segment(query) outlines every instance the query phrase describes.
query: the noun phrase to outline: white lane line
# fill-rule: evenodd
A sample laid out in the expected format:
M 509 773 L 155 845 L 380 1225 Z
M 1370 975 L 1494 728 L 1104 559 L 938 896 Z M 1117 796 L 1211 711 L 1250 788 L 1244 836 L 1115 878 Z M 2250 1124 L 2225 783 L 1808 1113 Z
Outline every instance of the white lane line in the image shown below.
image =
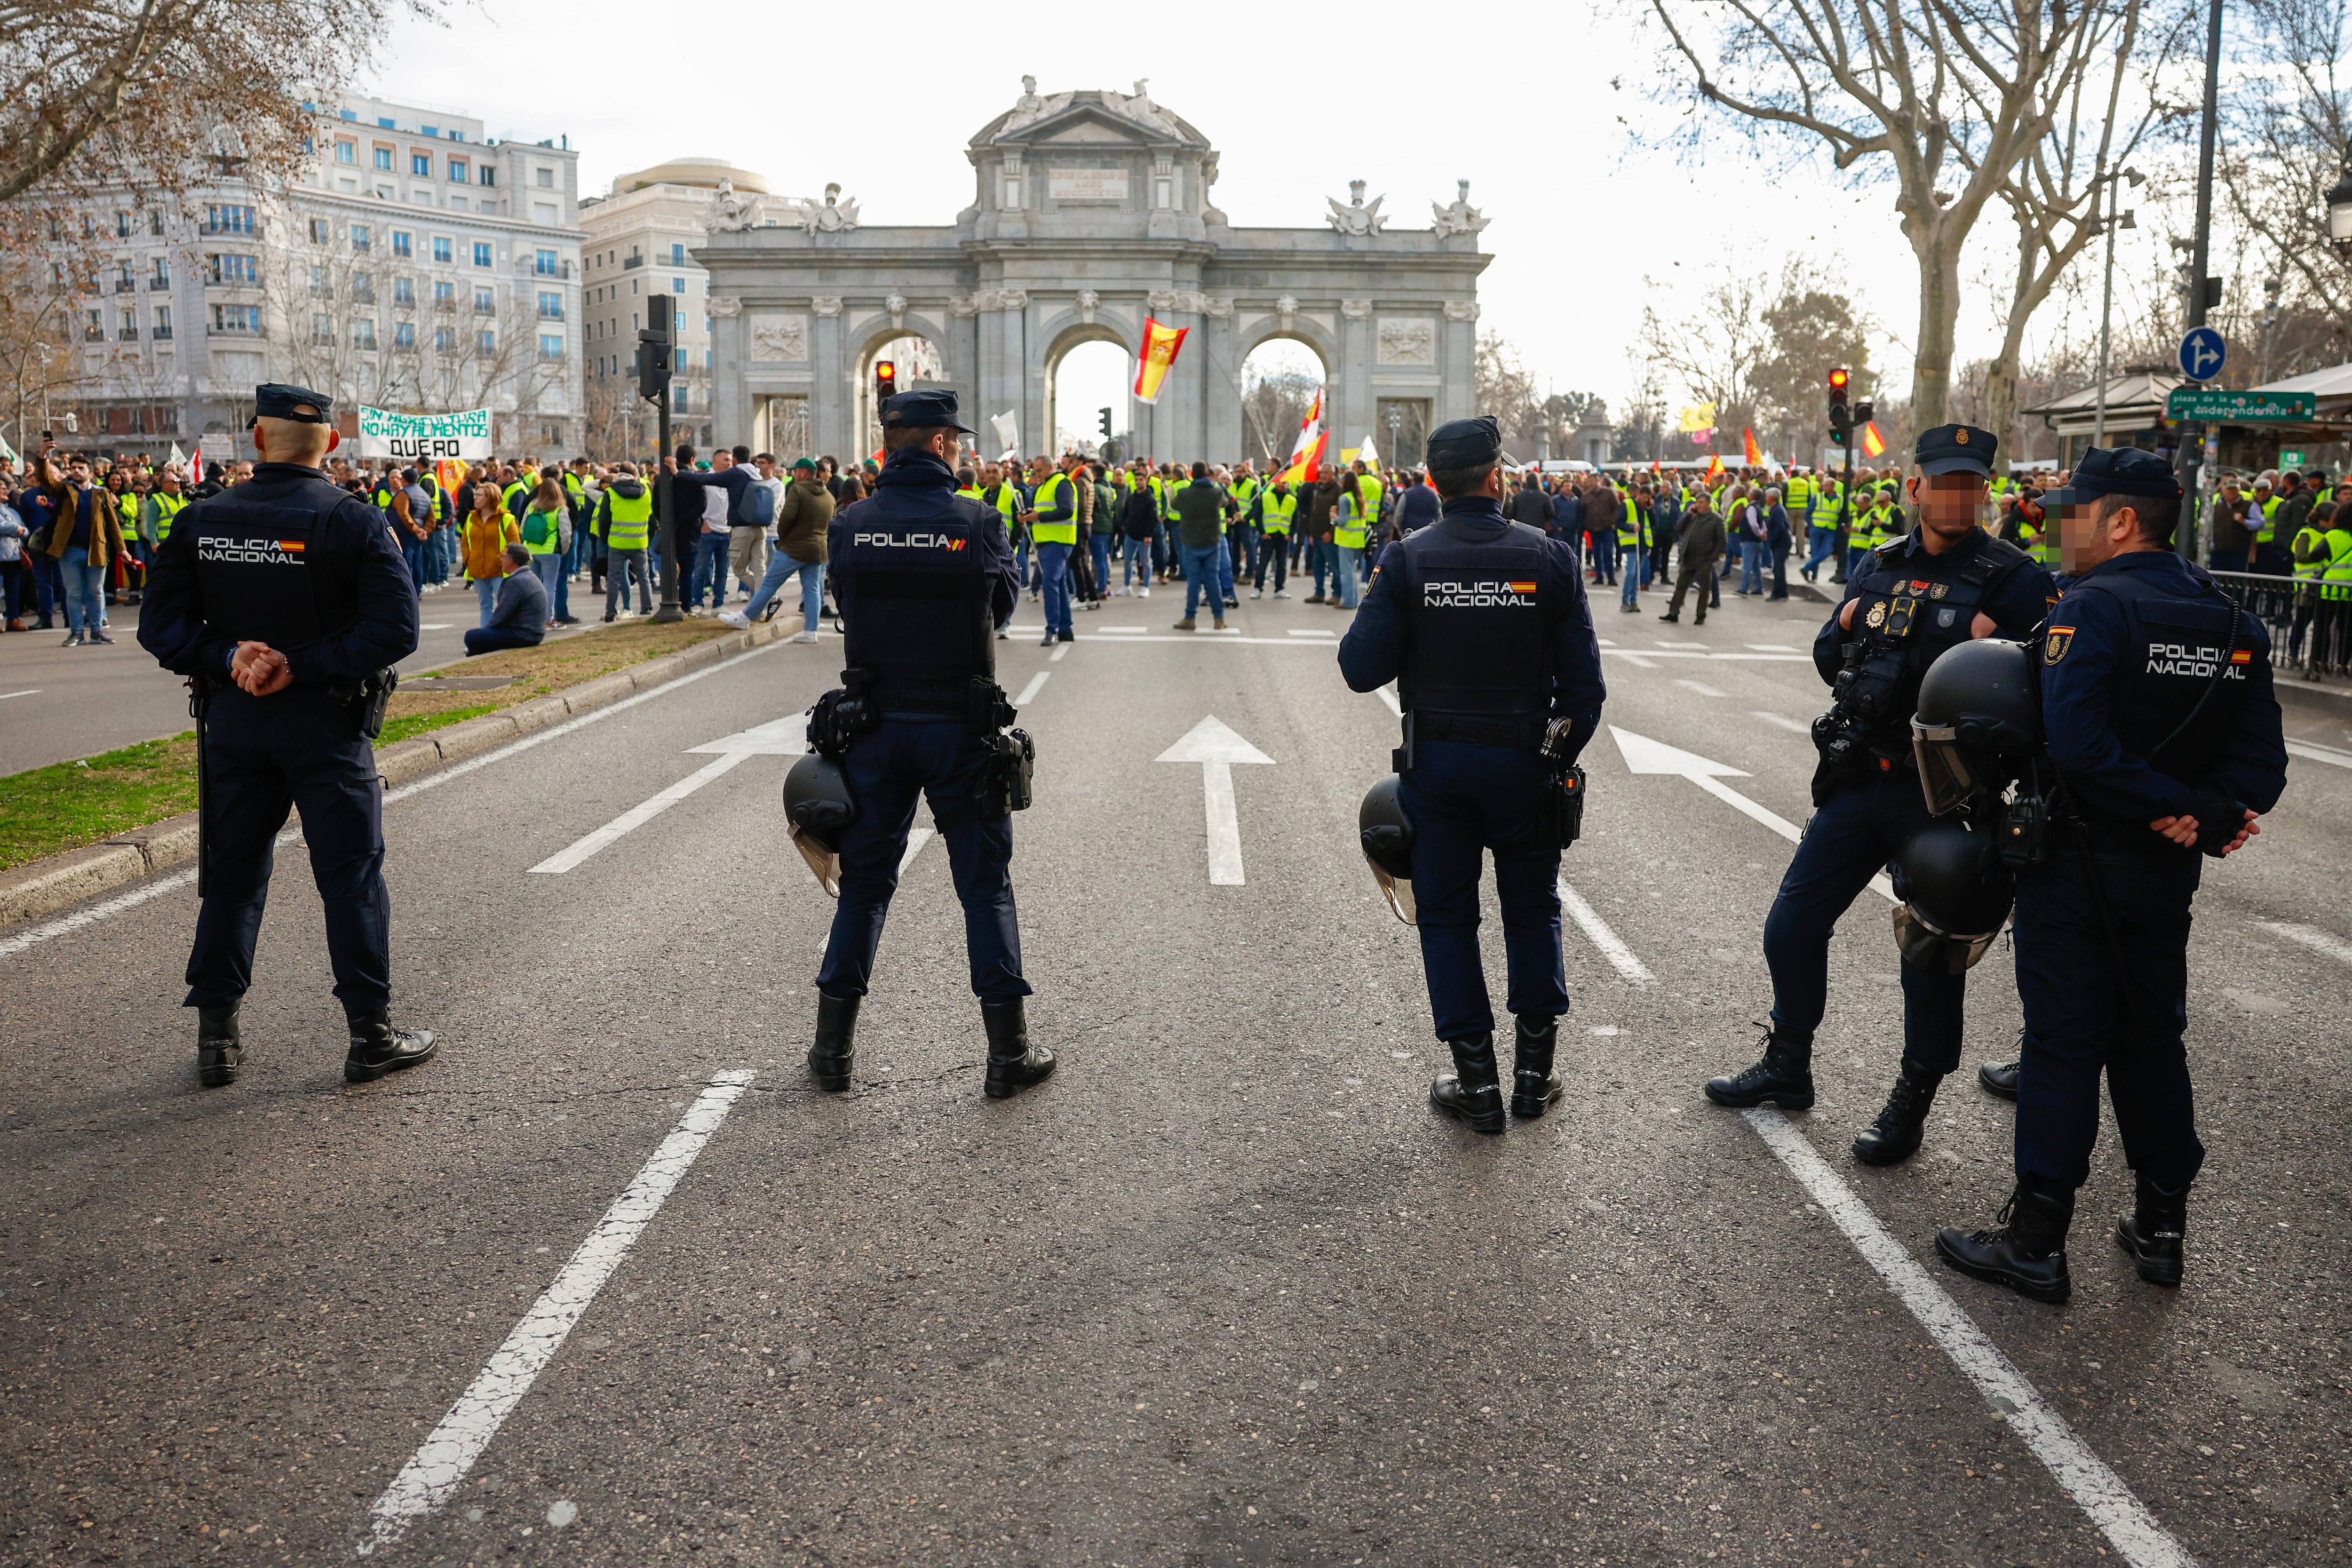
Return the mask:
M 693 773 L 678 781 L 529 869 L 530 874 L 565 874 L 632 831 L 663 813 L 758 752 L 740 751 L 723 753 Z
M 1097 635 L 1113 634 L 1119 635 L 1138 635 L 1145 633 L 1148 627 L 1137 626 L 1097 626 L 1093 629 Z
M 2284 748 L 2290 754 L 2346 768 L 2352 768 L 2352 754 L 2305 742 L 2289 740 L 2284 742 Z M 6 695 L 21 695 L 16 692 Z
M 39 694 L 41 689 L 28 689 L 20 690 L 0 693 L 0 700 L 24 696 Z
M 929 826 L 910 827 L 908 842 L 898 865 L 898 873 L 902 878 L 922 849 L 936 835 L 936 829 Z M 827 932 L 817 940 L 815 950 L 821 957 L 829 947 L 830 929 L 828 925 Z
M 1334 638 L 1338 636 L 1337 632 L 1328 629 L 1292 629 L 1286 634 L 1290 637 Z
M 1041 671 L 1034 675 L 1013 700 L 1013 707 L 1025 708 L 1037 695 L 1048 679 L 1050 672 Z
M 2092 1451 L 1950 1296 L 1903 1247 L 1788 1121 L 1772 1108 L 1755 1108 L 1741 1113 L 1801 1185 L 1832 1219 L 1944 1352 L 2050 1472 L 2060 1487 L 2103 1532 L 2122 1558 L 2136 1568 L 2194 1568 L 2194 1562 L 2112 1469 Z
M 1776 712 L 1765 710 L 1751 710 L 1750 716 L 1793 733 L 1811 735 L 1811 725 L 1805 722 Z
M 1377 689 L 1377 694 L 1395 717 L 1402 718 L 1401 699 L 1394 681 Z
M 1622 977 L 1639 985 L 1652 984 L 1655 978 L 1640 959 L 1562 876 L 1558 882 L 1558 889 L 1564 909 Z
M 1622 658 L 1628 663 L 1643 669 L 1654 669 L 1657 668 L 1654 658 L 1648 654 L 1612 648 L 1601 650 Z M 1688 655 L 1660 654 L 1655 657 L 1699 657 Z
M 1802 836 L 1801 829 L 1714 776 L 1692 776 L 1691 782 L 1792 843 L 1801 842 Z M 1891 903 L 1898 902 L 1887 875 L 1881 873 L 1873 877 L 1869 886 Z
M 1707 659 L 1730 662 L 1810 662 L 1811 655 L 1800 653 L 1727 652 L 1702 653 L 1695 651 L 1654 647 L 1635 651 L 1603 646 L 1601 652 L 1648 668 L 1653 667 L 1643 661 L 1660 659 Z
M 1057 646 L 1049 657 L 1049 662 L 1058 662 L 1066 656 L 1072 645 L 1066 644 Z
M 1749 643 L 1743 646 L 1754 652 L 1793 654 L 1802 651 L 1790 645 L 1763 644 Z
M 734 657 L 602 709 L 544 730 L 384 794 L 383 804 L 393 804 L 593 723 L 773 649 L 772 644 Z M 191 868 L 173 873 L 98 904 L 0 940 L 0 957 L 6 957 L 98 922 L 194 881 L 196 873 Z M 278 837 L 281 847 L 295 840 L 298 831 L 290 828 Z
M 1678 679 L 1671 684 L 1705 697 L 1720 699 L 1728 696 L 1727 692 L 1700 681 Z
M 1657 640 L 1654 647 L 1662 649 L 1712 651 L 1713 645 L 1695 642 Z
M 718 1073 L 613 1205 L 371 1509 L 372 1535 L 358 1546 L 362 1556 L 399 1541 L 413 1523 L 446 1501 L 554 1355 L 607 1279 L 626 1258 L 639 1237 L 756 1075 L 749 1069 Z
M 2346 964 L 2352 965 L 2352 943 L 2347 943 L 2330 933 L 2310 926 L 2289 922 L 2258 921 L 2254 923 L 2275 933 Z
M 1104 636 L 1108 628 L 1096 627 L 1076 640 L 1082 642 L 1101 642 L 1106 644 L 1180 643 L 1305 647 L 1328 646 L 1328 639 L 1246 637 L 1234 627 L 1220 632 L 1205 628 L 1191 633 Z M 1025 631 L 1042 631 L 1041 627 L 1007 626 L 1006 631 L 1016 634 Z
M 450 629 L 455 623 L 420 623 L 419 631 L 435 631 Z

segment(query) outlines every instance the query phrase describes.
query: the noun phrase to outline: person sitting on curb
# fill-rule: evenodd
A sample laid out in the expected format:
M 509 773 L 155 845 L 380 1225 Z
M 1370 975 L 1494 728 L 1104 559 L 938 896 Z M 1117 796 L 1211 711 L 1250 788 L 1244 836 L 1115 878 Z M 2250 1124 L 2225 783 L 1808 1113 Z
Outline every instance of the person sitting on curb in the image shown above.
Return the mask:
M 484 625 L 464 632 L 467 657 L 510 648 L 537 646 L 543 641 L 550 616 L 550 602 L 546 587 L 530 567 L 532 555 L 528 546 L 519 542 L 504 547 L 509 574 L 499 581 L 492 613 Z

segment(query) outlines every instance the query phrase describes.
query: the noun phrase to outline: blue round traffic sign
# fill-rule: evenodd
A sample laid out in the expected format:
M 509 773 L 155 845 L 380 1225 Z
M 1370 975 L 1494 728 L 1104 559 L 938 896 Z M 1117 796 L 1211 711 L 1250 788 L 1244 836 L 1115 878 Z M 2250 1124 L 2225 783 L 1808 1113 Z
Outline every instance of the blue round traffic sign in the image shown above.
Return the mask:
M 2221 373 L 2226 358 L 2226 343 L 2220 331 L 2209 325 L 2191 328 L 2182 338 L 2178 350 L 2178 363 L 2182 373 L 2191 381 L 2202 382 L 2213 380 Z

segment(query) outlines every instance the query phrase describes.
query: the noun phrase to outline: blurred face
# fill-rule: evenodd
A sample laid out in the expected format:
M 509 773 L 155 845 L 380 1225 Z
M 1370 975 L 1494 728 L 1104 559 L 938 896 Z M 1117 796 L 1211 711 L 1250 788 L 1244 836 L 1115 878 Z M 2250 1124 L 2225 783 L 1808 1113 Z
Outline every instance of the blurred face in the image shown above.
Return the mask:
M 1915 477 L 1909 482 L 1910 498 L 1918 508 L 1921 526 L 1941 537 L 1947 542 L 1956 542 L 1976 527 L 1980 510 L 1990 500 L 1989 481 L 1982 476 L 1964 472 Z

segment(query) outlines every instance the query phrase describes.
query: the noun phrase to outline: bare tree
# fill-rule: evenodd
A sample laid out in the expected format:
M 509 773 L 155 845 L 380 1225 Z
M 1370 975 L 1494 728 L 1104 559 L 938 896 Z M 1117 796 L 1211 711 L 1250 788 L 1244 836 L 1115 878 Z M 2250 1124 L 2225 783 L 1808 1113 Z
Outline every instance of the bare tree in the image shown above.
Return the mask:
M 1317 376 L 1296 371 L 1281 371 L 1265 374 L 1252 374 L 1242 394 L 1244 451 L 1265 462 L 1286 461 L 1320 382 Z
M 2090 60 L 2083 39 L 2114 12 L 2140 0 L 2013 0 L 2007 6 L 1971 0 L 1649 0 L 1650 8 L 1696 73 L 1698 98 L 1741 116 L 1755 129 L 1785 132 L 1824 146 L 1840 171 L 1872 163 L 1892 177 L 1901 228 L 1914 251 L 1919 288 L 1912 395 L 1915 416 L 1927 426 L 1944 422 L 1960 300 L 1959 263 L 1969 235 L 2020 163 L 2047 135 Z
M 1507 449 L 1517 458 L 1533 458 L 1536 443 L 1546 432 L 1547 416 L 1543 399 L 1537 394 L 1538 379 L 1524 367 L 1514 346 L 1497 333 L 1489 331 L 1479 336 L 1475 362 L 1474 406 L 1476 413 L 1495 416 L 1499 423 Z
M 2233 221 L 2254 237 L 2267 271 L 2280 279 L 2280 311 L 2327 328 L 2323 357 L 2340 358 L 2352 345 L 2352 264 L 2331 245 L 2326 195 L 2352 162 L 2352 86 L 2341 75 L 2352 0 L 2250 0 L 2242 14 L 2253 32 L 2252 48 L 2273 67 L 2236 82 L 2223 108 L 2227 122 L 2215 184 Z
M 1707 285 L 1697 310 L 1672 320 L 1645 305 L 1638 341 L 1642 353 L 1666 384 L 1678 384 L 1699 404 L 1714 404 L 1717 431 L 1729 433 L 1728 450 L 1738 451 L 1738 431 L 1756 423 L 1768 402 L 1757 380 L 1772 355 L 1773 339 L 1763 314 L 1774 296 L 1772 281 L 1764 274 L 1723 273 Z
M 37 451 L 41 416 L 51 404 L 71 401 L 82 381 L 82 353 L 74 332 L 79 298 L 72 279 L 60 266 L 20 257 L 0 257 L 0 385 L 8 400 L 12 447 L 21 454 Z

